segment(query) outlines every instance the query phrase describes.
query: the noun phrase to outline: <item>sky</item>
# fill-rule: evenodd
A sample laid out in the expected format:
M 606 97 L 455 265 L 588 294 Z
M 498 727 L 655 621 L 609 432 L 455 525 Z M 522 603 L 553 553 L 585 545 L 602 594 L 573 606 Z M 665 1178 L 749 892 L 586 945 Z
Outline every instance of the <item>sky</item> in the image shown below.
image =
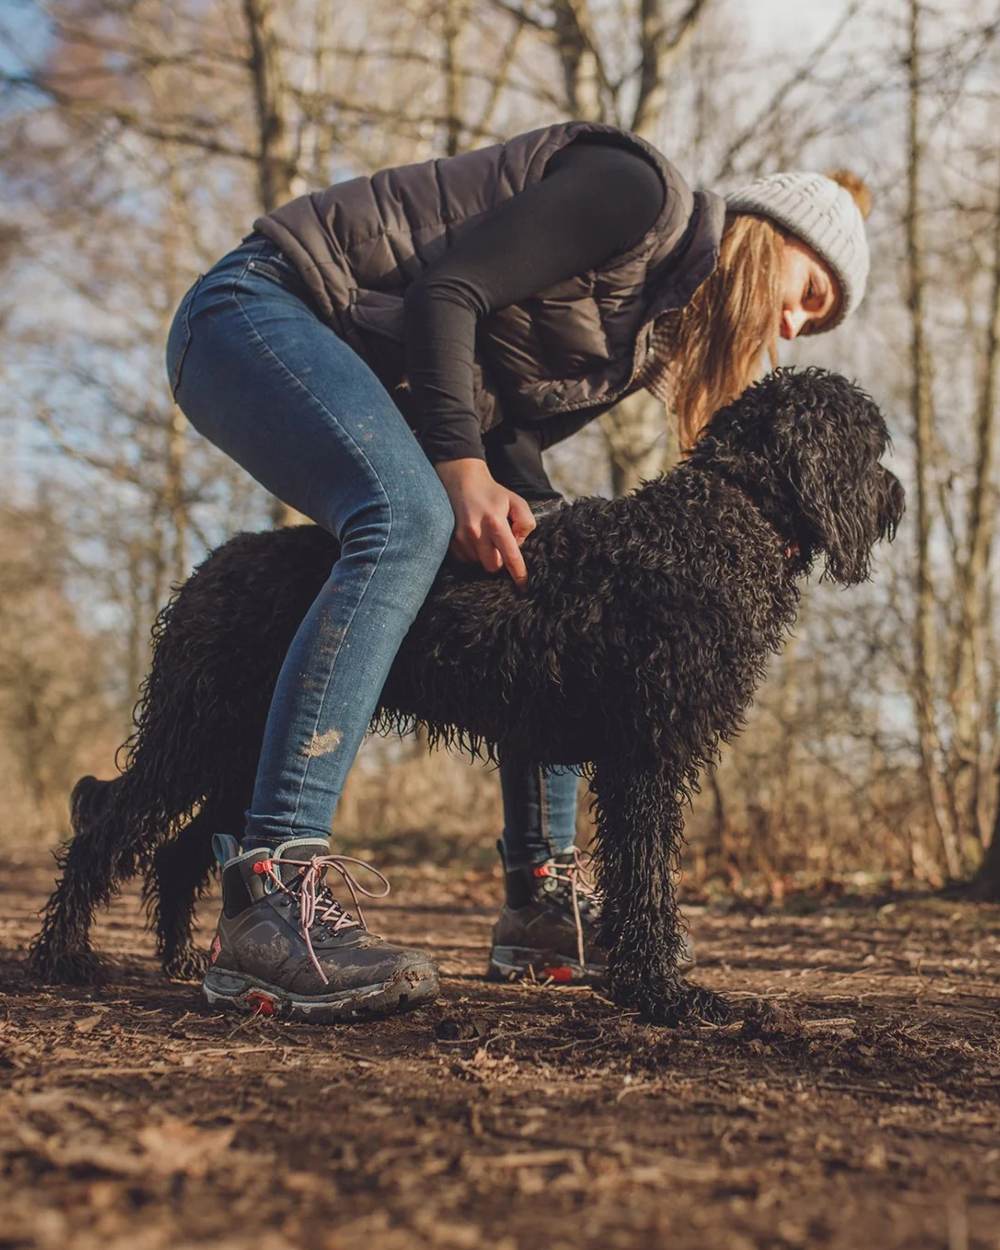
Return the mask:
M 44 47 L 48 24 L 34 0 L 0 0 L 0 29 L 13 40 L 28 58 L 35 58 Z M 9 39 L 5 38 L 0 44 L 0 70 L 8 72 L 19 69 L 19 59 L 6 45 Z
M 823 34 L 833 28 L 849 6 L 846 0 L 745 0 L 740 6 L 751 37 L 757 42 L 764 44 L 772 42 L 776 28 L 780 26 L 783 42 L 799 33 L 807 42 L 818 41 Z

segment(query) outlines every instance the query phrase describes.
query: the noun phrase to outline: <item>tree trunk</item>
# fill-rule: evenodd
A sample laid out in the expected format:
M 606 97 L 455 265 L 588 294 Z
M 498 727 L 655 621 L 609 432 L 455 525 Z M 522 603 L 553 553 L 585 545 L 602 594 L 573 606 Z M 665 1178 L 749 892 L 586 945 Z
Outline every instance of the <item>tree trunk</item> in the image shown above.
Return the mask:
M 976 895 L 983 899 L 1000 902 L 1000 806 L 998 806 L 992 832 L 992 837 L 974 881 Z M 998 766 L 996 778 L 1000 779 L 1000 766 Z
M 996 456 L 996 411 L 1000 349 L 1000 204 L 994 222 L 993 282 L 981 388 L 976 415 L 976 468 L 968 505 L 968 529 L 966 555 L 959 573 L 959 612 L 955 666 L 951 696 L 955 720 L 954 764 L 960 832 L 984 844 L 986 832 L 980 828 L 981 742 L 983 727 L 981 672 L 984 591 L 994 532 L 994 510 L 992 504 L 992 488 Z
M 444 0 L 442 16 L 442 33 L 444 80 L 444 114 L 446 130 L 445 150 L 448 156 L 457 155 L 461 151 L 462 123 L 464 107 L 459 43 L 465 20 L 465 9 L 464 0 Z
M 557 0 L 553 5 L 554 27 L 557 50 L 562 67 L 567 108 L 570 116 L 584 120 L 608 120 L 608 110 L 602 93 L 601 68 L 597 44 L 593 37 L 590 14 L 587 0 Z
M 258 197 L 261 211 L 268 212 L 292 196 L 295 167 L 291 144 L 292 129 L 289 114 L 289 99 L 282 72 L 280 47 L 276 31 L 276 7 L 273 0 L 243 0 L 243 9 L 250 49 L 248 65 L 251 78 L 258 133 L 257 168 Z M 274 498 L 270 509 L 272 522 L 277 527 L 300 524 L 308 519 L 284 501 Z
M 665 471 L 675 462 L 679 454 L 676 424 L 668 421 L 662 404 L 649 393 L 641 390 L 628 397 L 599 419 L 608 449 L 611 474 L 612 493 L 617 497 L 636 488 L 642 480 L 647 480 Z
M 916 594 L 913 693 L 926 796 L 940 840 L 947 873 L 952 879 L 960 875 L 961 864 L 952 816 L 940 767 L 940 745 L 934 705 L 936 654 L 934 639 L 935 598 L 931 574 L 931 491 L 930 478 L 934 444 L 930 360 L 925 330 L 925 261 L 920 197 L 920 179 L 923 151 L 920 124 L 921 85 L 920 76 L 920 0 L 910 0 L 910 40 L 908 62 L 909 103 L 908 116 L 908 201 L 906 229 L 911 325 L 911 403 L 913 408 L 916 493 Z
M 996 410 L 1000 385 L 1000 206 L 998 202 L 994 226 L 994 245 L 991 317 L 987 328 L 986 351 L 977 416 L 977 467 L 970 505 L 969 555 L 962 587 L 962 623 L 960 639 L 960 664 L 955 685 L 958 707 L 964 710 L 965 689 L 975 681 L 977 650 L 972 639 L 981 639 L 985 631 L 981 610 L 988 580 L 988 569 L 994 529 L 993 493 L 992 486 L 996 449 Z M 1000 899 L 1000 806 L 998 802 L 990 841 L 978 877 L 990 897 Z M 976 778 L 980 778 L 979 761 L 979 741 L 983 718 L 981 713 L 975 723 L 975 742 L 968 745 L 975 748 Z M 979 825 L 979 784 L 969 800 L 975 804 L 975 828 Z M 977 702 L 980 708 L 985 701 L 980 697 Z

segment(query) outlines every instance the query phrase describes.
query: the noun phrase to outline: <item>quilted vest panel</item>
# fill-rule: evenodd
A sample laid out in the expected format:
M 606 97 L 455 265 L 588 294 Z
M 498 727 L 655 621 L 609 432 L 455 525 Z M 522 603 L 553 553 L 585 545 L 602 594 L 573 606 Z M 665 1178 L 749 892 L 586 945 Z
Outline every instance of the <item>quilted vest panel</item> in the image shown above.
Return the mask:
M 556 413 L 596 405 L 608 406 L 628 392 L 648 350 L 653 318 L 658 312 L 683 305 L 716 265 L 725 212 L 724 200 L 708 191 L 693 192 L 676 168 L 651 144 L 629 131 L 599 123 L 571 121 L 519 134 L 507 141 L 453 156 L 393 167 L 342 182 L 297 198 L 254 221 L 254 228 L 274 241 L 297 266 L 321 315 L 370 363 L 411 421 L 405 396 L 403 292 L 459 235 L 544 174 L 549 158 L 571 142 L 607 142 L 631 148 L 655 165 L 667 191 L 661 213 L 646 234 L 628 250 L 583 273 L 488 315 L 477 325 L 475 408 L 484 432 L 505 417 L 527 425 Z

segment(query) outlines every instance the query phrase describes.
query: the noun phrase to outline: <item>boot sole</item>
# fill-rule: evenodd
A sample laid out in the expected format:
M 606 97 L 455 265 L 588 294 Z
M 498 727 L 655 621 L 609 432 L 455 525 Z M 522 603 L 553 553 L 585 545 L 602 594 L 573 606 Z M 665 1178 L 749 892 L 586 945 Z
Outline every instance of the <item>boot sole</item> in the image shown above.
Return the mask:
M 440 991 L 437 970 L 430 965 L 415 965 L 402 970 L 385 982 L 326 995 L 305 996 L 238 974 L 214 968 L 209 970 L 202 983 L 202 993 L 209 1006 L 251 1015 L 259 1015 L 310 1023 L 332 1023 L 390 1015 L 432 1001 Z
M 487 981 L 508 982 L 529 979 L 539 982 L 584 985 L 600 988 L 606 986 L 607 970 L 605 965 L 581 964 L 562 955 L 537 949 L 494 945 L 491 951 L 486 976 Z M 694 966 L 695 959 L 681 959 L 676 967 L 684 972 Z
M 540 982 L 597 986 L 603 985 L 606 979 L 606 968 L 602 965 L 580 963 L 561 954 L 532 948 L 493 945 L 485 977 L 490 981 L 508 982 L 529 979 Z

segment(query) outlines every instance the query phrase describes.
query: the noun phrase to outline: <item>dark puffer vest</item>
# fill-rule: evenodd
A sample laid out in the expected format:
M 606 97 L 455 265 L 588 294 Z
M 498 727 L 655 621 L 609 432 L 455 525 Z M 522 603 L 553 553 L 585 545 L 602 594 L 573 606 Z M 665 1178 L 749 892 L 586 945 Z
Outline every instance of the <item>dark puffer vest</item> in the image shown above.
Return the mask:
M 296 265 L 318 310 L 338 333 L 367 360 L 405 412 L 403 291 L 466 229 L 488 216 L 500 203 L 541 179 L 551 156 L 573 141 L 607 142 L 632 148 L 654 164 L 666 188 L 665 202 L 654 225 L 635 245 L 596 268 L 551 286 L 522 301 L 490 313 L 477 327 L 474 405 L 484 433 L 505 417 L 517 424 L 534 424 L 556 414 L 599 405 L 606 408 L 635 388 L 635 379 L 649 349 L 653 318 L 660 312 L 683 306 L 716 265 L 726 202 L 710 191 L 693 192 L 675 167 L 655 148 L 636 134 L 608 125 L 574 120 L 522 133 L 505 142 L 450 157 L 390 168 L 299 197 L 254 222 L 254 229 L 270 238 Z

